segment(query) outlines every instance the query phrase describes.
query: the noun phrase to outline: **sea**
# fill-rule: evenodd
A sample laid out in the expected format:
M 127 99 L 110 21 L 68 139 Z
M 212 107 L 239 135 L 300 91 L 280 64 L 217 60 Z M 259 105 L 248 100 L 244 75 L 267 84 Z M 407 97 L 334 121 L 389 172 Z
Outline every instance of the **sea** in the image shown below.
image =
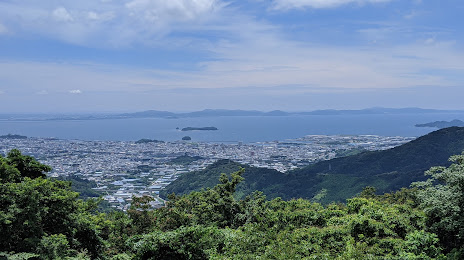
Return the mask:
M 72 120 L 0 121 L 0 135 L 9 134 L 18 134 L 30 137 L 68 139 L 111 141 L 134 141 L 144 138 L 166 141 L 175 141 L 180 140 L 185 136 L 190 136 L 194 142 L 205 142 L 232 143 L 236 142 L 251 143 L 271 141 L 282 141 L 299 138 L 308 135 L 368 135 L 418 137 L 438 129 L 425 127 L 415 127 L 415 124 L 442 120 L 449 121 L 455 119 L 464 120 L 464 113 L 438 113 L 436 114 L 387 114 L 365 115 L 305 115 L 283 116 L 232 116 L 164 119 L 160 118 L 103 119 L 89 120 Z M 218 131 L 180 131 L 185 127 L 205 127 L 207 126 L 217 127 Z

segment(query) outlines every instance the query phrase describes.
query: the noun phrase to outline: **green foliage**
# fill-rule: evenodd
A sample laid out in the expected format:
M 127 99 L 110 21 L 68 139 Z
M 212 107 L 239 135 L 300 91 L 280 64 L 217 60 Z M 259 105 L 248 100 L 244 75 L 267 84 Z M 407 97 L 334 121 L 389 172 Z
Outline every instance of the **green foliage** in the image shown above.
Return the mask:
M 366 188 L 360 197 L 349 199 L 346 205 L 331 204 L 325 207 L 320 204 L 301 199 L 286 201 L 279 198 L 268 201 L 262 193 L 256 192 L 238 201 L 228 192 L 225 199 L 221 199 L 222 195 L 214 191 L 227 182 L 223 176 L 221 184 L 211 189 L 196 192 L 186 195 L 173 197 L 167 208 L 158 210 L 159 218 L 157 225 L 160 230 L 156 236 L 161 236 L 163 229 L 170 233 L 188 226 L 214 226 L 222 231 L 224 242 L 219 251 L 215 244 L 210 249 L 212 259 L 304 259 L 308 258 L 321 259 L 386 259 L 430 259 L 442 256 L 438 241 L 435 235 L 424 230 L 427 219 L 424 213 L 416 207 L 414 190 L 402 190 L 396 193 L 381 195 L 376 195 L 374 187 Z M 229 211 L 218 210 L 218 206 L 225 202 L 235 207 L 229 207 Z M 224 223 L 225 215 L 219 212 L 228 212 L 234 216 Z
M 209 255 L 218 251 L 223 247 L 224 236 L 220 229 L 214 227 L 192 226 L 187 227 L 180 227 L 174 231 L 162 232 L 154 232 L 141 236 L 135 236 L 128 242 L 133 245 L 132 247 L 135 255 L 134 259 L 163 259 L 167 260 L 198 259 L 208 259 L 208 255 Z
M 168 230 L 184 225 L 200 224 L 205 225 L 213 224 L 222 227 L 234 225 L 235 215 L 239 213 L 239 204 L 233 197 L 236 187 L 243 179 L 243 169 L 231 174 L 230 180 L 225 174 L 221 175 L 220 183 L 213 188 L 198 192 L 193 192 L 190 194 L 179 197 L 175 196 L 170 197 L 171 200 L 167 203 L 167 207 L 158 211 L 159 217 L 158 216 L 160 228 Z
M 37 250 L 40 255 L 42 259 L 62 259 L 66 257 L 69 251 L 70 247 L 65 235 L 61 234 L 54 234 L 49 236 L 46 235 L 42 237 L 38 246 Z
M 7 160 L 9 164 L 19 170 L 22 178 L 27 177 L 31 178 L 46 177 L 45 173 L 51 171 L 51 167 L 40 163 L 30 156 L 22 155 L 20 151 L 16 149 L 12 149 L 7 155 Z
M 31 178 L 46 177 L 45 173 L 51 171 L 51 168 L 36 161 L 33 157 L 29 156 L 22 155 L 20 151 L 15 148 L 8 153 L 6 158 L 0 156 L 0 183 L 15 182 L 19 182 L 26 177 Z
M 155 217 L 152 210 L 149 210 L 153 207 L 149 204 L 155 200 L 152 196 L 144 196 L 142 197 L 134 197 L 129 210 L 128 209 L 128 214 L 132 222 L 132 227 L 135 233 L 140 234 L 149 232 L 153 229 L 155 222 Z
M 406 236 L 405 250 L 406 252 L 402 255 L 407 257 L 410 259 L 431 259 L 436 257 L 440 255 L 440 249 L 438 245 L 439 241 L 436 234 L 429 233 L 423 230 L 419 230 L 421 231 L 416 231 L 412 232 Z
M 76 210 L 75 200 L 79 194 L 69 191 L 69 183 L 38 178 L 34 179 L 25 178 L 25 180 L 19 183 L 8 183 L 0 185 L 0 224 L 4 235 L 0 239 L 0 247 L 13 251 L 22 251 L 31 252 L 39 242 L 42 236 L 47 233 L 50 234 L 70 233 L 71 213 Z
M 46 259 L 53 259 L 57 256 L 71 255 L 80 250 L 86 250 L 93 257 L 97 257 L 101 252 L 103 242 L 98 233 L 100 232 L 97 219 L 92 212 L 96 204 L 92 200 L 85 203 L 77 199 L 78 193 L 71 191 L 69 182 L 59 181 L 43 178 L 44 172 L 49 171 L 50 167 L 41 164 L 29 156 L 24 156 L 17 150 L 12 150 L 6 158 L 0 158 L 3 170 L 15 173 L 13 178 L 3 178 L 0 187 L 0 230 L 2 234 L 0 238 L 0 248 L 9 252 L 23 252 L 32 253 L 39 252 Z
M 134 258 L 129 255 L 125 253 L 121 254 L 118 254 L 110 258 L 112 260 L 130 260 Z
M 129 247 L 126 245 L 126 241 L 132 236 L 136 234 L 132 219 L 128 215 L 123 212 L 119 211 L 114 211 L 107 214 L 107 219 L 109 223 L 108 226 L 108 230 L 107 243 L 112 246 L 107 250 L 107 254 L 112 255 L 116 255 L 128 251 Z
M 11 260 L 24 260 L 31 259 L 35 260 L 39 258 L 40 256 L 40 255 L 32 253 L 10 253 L 0 252 L 0 259 Z
M 464 159 L 464 155 L 451 156 L 450 161 L 454 163 L 447 168 L 443 167 L 434 167 L 425 173 L 431 176 L 426 182 L 415 183 L 415 186 L 419 188 L 417 196 L 421 206 L 428 218 L 427 225 L 430 231 L 438 235 L 441 243 L 448 252 L 453 249 L 464 250 Z
M 0 157 L 0 181 L 1 183 L 12 182 L 19 182 L 21 178 L 21 174 L 17 168 L 13 166 L 10 165 L 8 161 L 4 158 Z
M 370 186 L 366 186 L 362 191 L 359 196 L 359 197 L 366 198 L 376 198 L 376 191 L 375 187 Z

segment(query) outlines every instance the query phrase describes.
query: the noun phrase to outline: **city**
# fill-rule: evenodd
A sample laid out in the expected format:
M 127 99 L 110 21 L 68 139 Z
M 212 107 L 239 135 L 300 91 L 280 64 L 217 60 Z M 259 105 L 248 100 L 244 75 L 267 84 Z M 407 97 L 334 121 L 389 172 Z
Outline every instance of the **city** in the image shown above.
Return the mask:
M 228 144 L 220 143 L 188 142 L 183 141 L 169 142 L 100 141 L 66 140 L 50 138 L 0 139 L 0 151 L 5 154 L 12 149 L 18 149 L 24 154 L 33 156 L 43 163 L 49 165 L 53 168 L 49 175 L 53 177 L 74 175 L 86 180 L 94 181 L 97 185 L 93 189 L 104 194 L 103 199 L 109 202 L 111 206 L 120 210 L 126 210 L 129 206 L 133 196 L 151 195 L 155 198 L 154 207 L 164 206 L 164 201 L 158 196 L 159 192 L 182 174 L 186 172 L 201 170 L 220 159 L 228 159 L 251 166 L 269 168 L 284 172 L 311 164 L 315 162 L 366 151 L 389 149 L 415 139 L 411 137 L 388 137 L 372 135 L 360 135 L 356 136 L 336 135 L 332 136 L 322 135 L 309 135 L 301 138 L 282 141 L 251 143 L 246 144 L 241 142 Z

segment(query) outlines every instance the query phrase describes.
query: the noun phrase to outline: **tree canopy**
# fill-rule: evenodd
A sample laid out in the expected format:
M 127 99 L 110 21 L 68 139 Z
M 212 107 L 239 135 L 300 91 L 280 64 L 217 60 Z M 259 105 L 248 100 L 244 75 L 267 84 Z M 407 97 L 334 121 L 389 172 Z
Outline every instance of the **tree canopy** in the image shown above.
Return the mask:
M 10 157 L 1 157 L 0 212 L 0 256 L 19 259 L 462 259 L 464 239 L 463 203 L 464 199 L 464 156 L 453 156 L 451 166 L 430 169 L 427 173 L 431 177 L 428 181 L 391 193 L 377 195 L 374 188 L 368 187 L 361 193 L 343 203 L 323 205 L 304 199 L 284 200 L 280 198 L 269 200 L 260 192 L 255 192 L 239 200 L 234 194 L 243 177 L 244 170 L 240 169 L 229 176 L 222 174 L 216 186 L 182 195 L 171 194 L 165 207 L 155 209 L 151 207 L 152 197 L 134 197 L 130 209 L 126 212 L 100 213 L 97 209 L 98 201 L 93 199 L 85 201 L 78 199 L 78 193 L 71 191 L 69 182 L 48 179 L 44 174 L 49 169 L 30 157 L 26 160 L 22 154 L 15 151 Z M 40 173 L 35 175 L 31 178 L 30 172 Z

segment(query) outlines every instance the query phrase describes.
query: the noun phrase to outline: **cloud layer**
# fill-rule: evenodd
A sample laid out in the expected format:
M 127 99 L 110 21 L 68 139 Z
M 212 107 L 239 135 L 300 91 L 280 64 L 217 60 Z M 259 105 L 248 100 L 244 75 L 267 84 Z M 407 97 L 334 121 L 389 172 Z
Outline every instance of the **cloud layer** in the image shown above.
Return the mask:
M 181 25 L 190 25 L 201 24 L 212 18 L 224 5 L 217 0 L 143 0 L 119 1 L 102 1 L 84 0 L 76 2 L 63 2 L 57 5 L 55 1 L 46 0 L 38 2 L 0 2 L 0 17 L 13 23 L 17 33 L 28 32 L 45 35 L 72 43 L 90 46 L 100 45 L 100 47 L 109 45 L 115 47 L 125 46 L 134 43 L 145 43 L 149 41 L 153 41 L 169 32 L 174 31 Z M 6 30 L 0 25 L 0 33 Z
M 441 97 L 463 87 L 464 63 L 462 28 L 454 22 L 452 11 L 464 7 L 457 2 L 446 7 L 427 6 L 409 1 L 367 0 L 295 0 L 253 1 L 187 0 L 65 1 L 0 1 L 0 71 L 1 109 L 19 110 L 25 104 L 32 110 L 49 109 L 72 110 L 171 109 L 192 110 L 211 107 L 276 109 L 307 110 L 323 107 L 364 107 L 383 103 L 382 96 L 391 98 L 383 104 L 405 104 L 408 97 L 412 106 L 418 106 L 430 101 L 420 91 Z M 442 107 L 452 103 L 440 101 L 433 104 Z M 447 92 L 439 93 L 439 87 L 447 88 Z M 51 107 L 43 108 L 44 99 Z

